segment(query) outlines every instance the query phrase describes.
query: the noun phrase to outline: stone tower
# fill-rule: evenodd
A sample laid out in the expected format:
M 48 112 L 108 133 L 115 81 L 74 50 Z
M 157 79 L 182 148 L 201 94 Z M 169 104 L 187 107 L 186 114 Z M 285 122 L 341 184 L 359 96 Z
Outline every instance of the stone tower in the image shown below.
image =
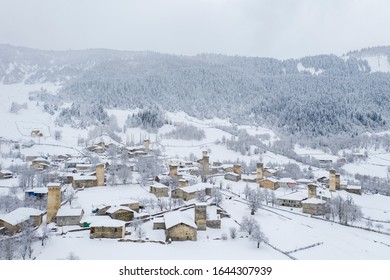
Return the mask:
M 308 198 L 317 198 L 317 185 L 313 184 L 308 184 Z
M 330 169 L 332 170 L 329 170 L 329 190 L 332 191 L 336 191 L 336 171 L 334 169 Z
M 257 163 L 256 166 L 256 180 L 258 184 L 264 177 L 263 170 L 263 167 L 264 169 L 263 163 Z
M 96 165 L 96 172 L 97 182 L 97 186 L 104 186 L 104 164 L 102 163 Z
M 177 177 L 178 175 L 178 165 L 176 164 L 170 164 L 169 167 L 169 175 L 172 177 Z
M 207 204 L 205 203 L 196 203 L 195 206 L 195 223 L 197 226 L 199 231 L 200 230 L 206 230 L 207 211 Z
M 239 164 L 234 164 L 233 167 L 233 172 L 239 175 L 239 180 L 241 180 L 241 165 Z
M 209 174 L 209 156 L 207 151 L 203 151 L 202 153 L 203 159 L 202 157 L 203 169 L 204 174 Z
M 50 183 L 47 185 L 48 189 L 47 212 L 47 224 L 53 222 L 59 208 L 60 208 L 61 204 L 61 184 L 59 183 Z
M 336 190 L 340 190 L 341 181 L 340 180 L 340 173 L 336 173 L 335 176 L 335 188 Z
M 146 152 L 148 152 L 149 151 L 150 141 L 149 139 L 145 139 L 143 142 L 143 145 Z

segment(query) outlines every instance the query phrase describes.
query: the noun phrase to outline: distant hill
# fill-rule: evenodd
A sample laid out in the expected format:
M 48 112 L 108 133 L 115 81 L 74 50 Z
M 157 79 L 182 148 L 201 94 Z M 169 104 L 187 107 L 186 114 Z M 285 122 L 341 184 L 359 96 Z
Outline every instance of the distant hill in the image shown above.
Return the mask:
M 389 62 L 389 47 L 380 47 L 349 53 L 342 57 L 331 55 L 320 55 L 298 59 L 280 60 L 268 58 L 229 56 L 206 54 L 194 56 L 181 56 L 144 52 L 131 52 L 107 50 L 60 51 L 43 51 L 0 44 L 0 80 L 4 83 L 24 83 L 60 82 L 64 85 L 56 99 L 73 102 L 72 110 L 63 112 L 61 121 L 66 123 L 72 114 L 78 118 L 94 118 L 96 110 L 100 111 L 104 108 L 119 108 L 126 109 L 150 107 L 157 105 L 168 111 L 184 111 L 199 118 L 219 117 L 228 118 L 237 123 L 256 123 L 269 126 L 283 133 L 315 137 L 339 134 L 353 136 L 365 131 L 375 131 L 389 128 L 390 114 L 390 75 L 382 65 Z M 103 121 L 105 116 L 100 116 L 97 121 Z M 378 64 L 375 59 L 381 58 Z M 48 104 L 54 100 L 48 99 Z

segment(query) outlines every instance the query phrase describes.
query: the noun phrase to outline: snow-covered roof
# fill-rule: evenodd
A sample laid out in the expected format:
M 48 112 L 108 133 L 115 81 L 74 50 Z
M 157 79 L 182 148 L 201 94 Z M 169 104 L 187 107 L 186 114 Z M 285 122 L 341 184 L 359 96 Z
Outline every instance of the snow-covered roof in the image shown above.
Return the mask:
M 313 180 L 303 178 L 301 178 L 295 181 L 298 183 L 301 184 L 306 184 L 313 183 Z
M 50 162 L 46 159 L 42 157 L 40 157 L 33 159 L 32 162 L 44 162 L 46 163 Z
M 105 212 L 110 213 L 114 213 L 119 210 L 127 210 L 125 211 L 134 212 L 132 213 L 136 212 L 132 210 L 128 207 L 124 206 L 112 206 Z
M 311 198 L 307 199 L 301 202 L 304 204 L 323 204 L 327 203 L 323 200 L 316 198 Z
M 266 178 L 265 178 L 261 181 L 270 181 L 274 183 L 276 183 L 280 181 L 276 178 L 272 177 L 268 177 Z
M 264 168 L 267 172 L 272 173 L 276 173 L 277 171 L 277 170 L 270 168 Z
M 97 177 L 95 176 L 79 175 L 74 175 L 73 178 L 74 180 L 79 181 L 88 181 L 97 180 Z
M 207 188 L 212 188 L 213 186 L 212 184 L 208 183 L 199 183 L 194 185 L 181 188 L 182 191 L 188 193 L 190 193 L 198 191 L 205 190 Z
M 236 176 L 235 177 L 241 176 L 240 175 L 234 172 L 229 172 L 224 175 Z
M 151 187 L 158 188 L 169 188 L 167 186 L 163 184 L 158 182 L 154 182 L 151 186 Z
M 355 185 L 349 185 L 348 184 L 347 189 L 352 190 L 360 190 L 363 188 L 361 186 Z
M 37 216 L 43 214 L 43 212 L 39 210 L 34 208 L 21 207 L 9 213 L 0 216 L 0 219 L 14 226 L 20 223 L 27 221 L 30 217 L 31 216 Z
M 296 183 L 296 181 L 294 179 L 290 178 L 281 178 L 280 177 L 279 182 L 284 183 Z
M 297 191 L 283 195 L 276 197 L 279 199 L 288 200 L 301 201 L 307 198 L 308 196 L 307 192 L 302 192 Z
M 109 218 L 102 217 L 99 219 L 97 219 L 93 221 L 90 225 L 90 227 L 121 227 L 125 225 L 125 222 L 123 221 L 118 220 Z
M 30 193 L 43 194 L 47 194 L 48 192 L 48 188 L 46 187 L 39 187 L 41 188 L 36 188 L 25 190 L 25 193 Z
M 242 179 L 256 179 L 256 174 L 241 174 Z
M 162 217 L 158 217 L 153 219 L 153 223 L 163 223 L 164 222 L 164 218 Z
M 193 211 L 187 211 L 183 212 L 179 211 L 169 212 L 164 215 L 165 225 L 166 225 L 166 229 L 172 228 L 172 227 L 182 223 L 194 228 L 198 228 L 197 227 L 194 221 L 194 213 L 192 208 L 191 210 Z
M 61 185 L 61 183 L 49 183 L 48 182 L 47 187 L 60 187 Z
M 61 207 L 58 211 L 56 215 L 57 215 L 57 217 L 77 216 L 80 216 L 82 214 L 83 210 L 84 209 L 78 208 L 73 208 L 65 207 Z
M 0 173 L 5 174 L 12 174 L 12 172 L 8 170 L 0 170 Z

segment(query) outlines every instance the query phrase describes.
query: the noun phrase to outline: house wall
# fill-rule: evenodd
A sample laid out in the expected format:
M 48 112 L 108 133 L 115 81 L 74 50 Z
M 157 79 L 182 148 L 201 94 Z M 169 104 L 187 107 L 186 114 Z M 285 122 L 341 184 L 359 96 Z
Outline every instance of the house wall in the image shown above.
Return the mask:
M 134 213 L 130 211 L 120 209 L 113 213 L 110 213 L 109 216 L 113 219 L 125 221 L 132 221 L 134 217 Z
M 206 224 L 208 228 L 219 229 L 221 228 L 221 220 L 207 220 Z
M 97 180 L 74 180 L 73 178 L 72 184 L 73 188 L 78 189 L 76 188 L 81 188 L 85 187 L 86 188 L 90 187 L 94 187 L 98 185 Z
M 279 186 L 277 182 L 275 183 L 271 181 L 265 180 L 263 181 L 261 181 L 260 184 L 261 187 L 266 188 L 273 190 L 276 190 Z
M 323 215 L 324 213 L 324 204 L 315 204 L 305 203 L 303 204 L 302 205 L 302 212 L 307 214 L 314 215 Z
M 97 227 L 91 227 L 90 230 L 90 238 L 124 238 L 125 232 L 125 228 L 124 226 L 118 227 L 104 227 L 101 226 Z
M 150 193 L 154 194 L 157 197 L 168 197 L 168 188 L 156 188 L 151 186 L 150 189 Z
M 165 231 L 165 222 L 154 222 L 153 225 L 153 230 L 155 230 L 164 229 Z
M 279 205 L 291 207 L 300 208 L 302 207 L 302 201 L 295 200 L 283 199 L 279 199 L 281 198 L 277 199 Z
M 169 238 L 173 241 L 182 241 L 189 240 L 196 241 L 197 239 L 197 233 L 196 229 L 182 223 L 171 228 L 166 230 L 166 236 L 168 240 Z
M 58 217 L 56 218 L 58 227 L 59 226 L 66 226 L 75 225 L 79 225 L 81 220 L 82 216 L 61 216 L 63 217 Z

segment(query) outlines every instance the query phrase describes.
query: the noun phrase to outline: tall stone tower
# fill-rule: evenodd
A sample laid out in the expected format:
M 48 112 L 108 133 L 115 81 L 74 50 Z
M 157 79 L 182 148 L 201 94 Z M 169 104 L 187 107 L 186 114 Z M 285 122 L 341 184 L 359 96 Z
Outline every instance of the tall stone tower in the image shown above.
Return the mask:
M 143 142 L 143 145 L 146 152 L 150 151 L 149 150 L 150 144 L 150 140 L 149 139 L 145 139 Z
M 203 158 L 202 156 L 203 170 L 204 174 L 209 174 L 209 156 L 207 151 L 203 151 L 202 154 Z
M 241 180 L 241 165 L 239 164 L 234 164 L 233 167 L 233 172 L 239 175 L 239 180 Z
M 310 183 L 312 184 L 308 184 L 308 198 L 317 198 L 317 185 Z
M 330 169 L 332 170 L 329 170 L 329 190 L 332 191 L 336 191 L 336 171 L 334 169 Z
M 340 190 L 341 181 L 340 180 L 340 173 L 336 173 L 335 176 L 335 188 L 336 190 Z
M 263 167 L 263 163 L 257 163 L 256 166 L 256 180 L 258 184 L 264 177 L 263 170 L 264 165 Z
M 178 165 L 176 164 L 170 164 L 169 167 L 169 174 L 173 179 L 173 177 L 177 177 L 178 175 Z
M 47 185 L 48 189 L 47 212 L 47 224 L 53 222 L 59 208 L 60 208 L 61 204 L 61 184 L 59 183 L 50 183 Z
M 197 226 L 199 231 L 200 230 L 206 230 L 207 211 L 207 204 L 205 203 L 196 203 L 195 206 L 195 223 Z
M 102 163 L 96 165 L 96 172 L 97 182 L 97 186 L 104 186 L 104 164 Z

